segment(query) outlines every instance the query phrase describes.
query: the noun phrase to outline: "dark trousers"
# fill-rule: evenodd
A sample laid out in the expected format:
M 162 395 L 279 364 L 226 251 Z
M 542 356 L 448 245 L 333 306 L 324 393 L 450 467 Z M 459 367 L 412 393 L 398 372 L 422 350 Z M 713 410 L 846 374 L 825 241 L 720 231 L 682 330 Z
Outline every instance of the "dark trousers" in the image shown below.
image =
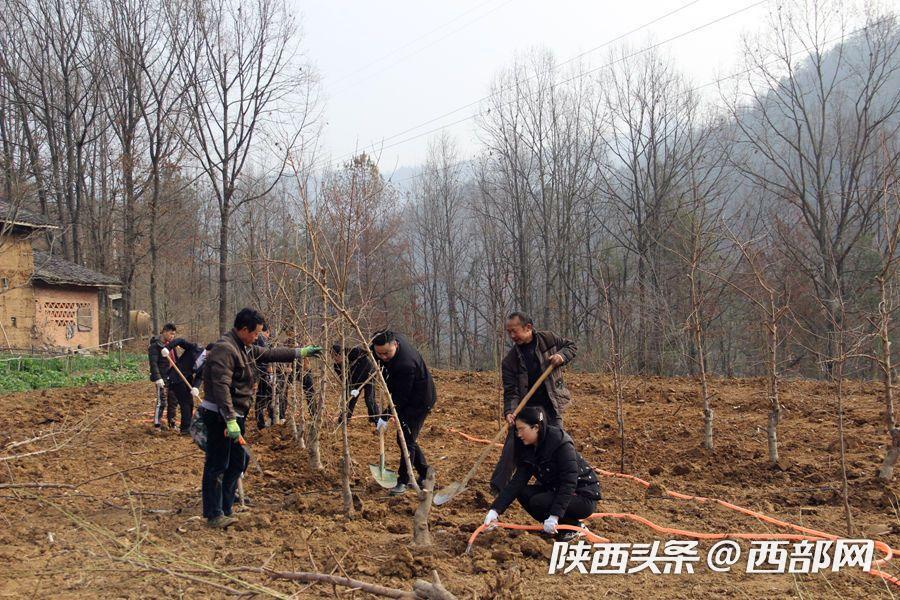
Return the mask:
M 506 486 L 516 469 L 516 458 L 515 454 L 516 442 L 515 427 L 510 427 L 499 460 L 495 467 L 490 480 L 490 487 L 491 491 L 494 496 L 498 495 L 502 489 Z M 562 417 L 558 415 L 552 406 L 541 406 L 544 410 L 548 425 L 563 428 Z
M 230 515 L 233 509 L 238 481 L 247 464 L 248 457 L 241 445 L 225 435 L 225 421 L 219 413 L 201 407 L 199 411 L 207 430 L 207 446 L 202 481 L 202 494 L 203 516 L 208 519 L 213 519 L 221 515 Z M 245 418 L 239 416 L 237 420 L 242 434 L 245 429 Z
M 169 391 L 169 396 L 174 396 L 177 401 L 180 413 L 180 430 L 185 433 L 190 429 L 190 425 L 193 414 L 193 398 L 190 393 L 190 389 L 180 380 L 171 384 Z M 173 418 L 170 423 L 174 421 Z
M 154 419 L 154 424 L 158 426 L 161 424 L 164 408 L 169 426 L 174 426 L 175 422 L 177 401 L 175 396 L 166 384 L 163 388 L 156 388 L 157 395 Z
M 398 412 L 400 423 L 406 443 L 406 447 L 413 467 L 418 475 L 418 479 L 424 479 L 427 473 L 428 465 L 424 453 L 418 444 L 417 440 L 426 419 L 430 411 L 429 410 L 413 414 Z M 401 448 L 401 455 L 400 466 L 398 470 L 398 483 L 409 484 L 410 480 L 406 462 L 403 458 Z M 397 439 L 398 447 L 401 447 L 401 439 L 398 432 Z
M 273 403 L 273 390 L 267 375 L 259 378 L 255 402 L 255 411 L 257 426 L 258 429 L 263 429 L 270 423 L 275 422 L 275 413 Z M 268 423 L 266 418 L 268 414 Z
M 549 511 L 556 497 L 556 491 L 540 485 L 527 485 L 516 498 L 521 505 L 535 520 L 542 522 L 550 516 Z M 586 518 L 595 512 L 597 502 L 578 495 L 573 495 L 563 515 L 557 515 L 560 524 L 577 525 L 580 520 Z

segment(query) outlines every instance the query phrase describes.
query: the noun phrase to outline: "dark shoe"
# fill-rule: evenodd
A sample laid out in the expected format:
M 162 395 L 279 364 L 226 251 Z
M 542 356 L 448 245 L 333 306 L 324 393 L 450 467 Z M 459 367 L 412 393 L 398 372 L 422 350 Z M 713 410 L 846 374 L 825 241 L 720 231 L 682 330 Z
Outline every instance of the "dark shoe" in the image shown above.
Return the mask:
M 161 423 L 154 423 L 154 427 L 157 429 L 160 429 L 161 427 Z
M 190 430 L 188 429 L 182 429 L 179 431 L 179 435 L 186 436 L 190 436 Z
M 208 520 L 207 525 L 213 528 L 221 529 L 225 529 L 237 522 L 237 519 L 231 516 L 221 515 L 219 516 Z
M 578 537 L 579 533 L 578 531 L 568 530 L 559 530 L 556 534 L 555 539 L 559 542 L 571 542 Z M 578 523 L 574 525 L 581 528 L 583 525 L 582 523 Z
M 402 483 L 398 483 L 396 486 L 388 490 L 388 494 L 391 496 L 398 496 L 406 493 L 408 488 L 407 484 Z

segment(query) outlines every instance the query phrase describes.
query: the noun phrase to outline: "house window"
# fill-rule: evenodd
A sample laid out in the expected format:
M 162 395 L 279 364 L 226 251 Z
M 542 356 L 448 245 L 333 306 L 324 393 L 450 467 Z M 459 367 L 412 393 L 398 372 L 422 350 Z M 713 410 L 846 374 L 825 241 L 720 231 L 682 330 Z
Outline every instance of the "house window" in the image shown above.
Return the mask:
M 5 277 L 1 278 L 0 279 L 0 289 L 1 287 L 3 291 L 9 290 L 9 279 Z
M 42 308 L 50 323 L 60 327 L 65 327 L 70 324 L 74 325 L 76 320 L 78 305 L 74 302 L 44 302 Z
M 79 332 L 88 332 L 92 330 L 93 322 L 93 305 L 89 303 L 79 303 L 76 312 L 76 317 L 77 327 Z
M 17 327 L 17 318 L 15 317 L 11 317 L 11 323 L 12 327 Z

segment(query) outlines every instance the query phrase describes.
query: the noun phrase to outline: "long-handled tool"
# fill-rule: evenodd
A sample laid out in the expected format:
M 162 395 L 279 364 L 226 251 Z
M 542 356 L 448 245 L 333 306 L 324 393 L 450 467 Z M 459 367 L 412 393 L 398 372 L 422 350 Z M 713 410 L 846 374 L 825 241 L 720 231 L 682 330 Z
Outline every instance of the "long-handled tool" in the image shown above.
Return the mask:
M 487 445 L 478 457 L 474 464 L 461 481 L 458 482 L 454 481 L 435 494 L 433 501 L 435 505 L 441 505 L 448 502 L 466 489 L 467 484 L 493 448 L 495 443 L 499 443 L 508 432 L 509 427 L 508 424 L 504 424 L 493 439 L 491 444 Z M 512 414 L 514 418 L 521 411 L 536 391 L 543 383 L 555 367 L 551 364 L 541 375 L 535 383 L 519 403 Z
M 384 428 L 379 431 L 380 456 L 378 465 L 369 464 L 370 470 L 377 483 L 382 487 L 388 489 L 396 487 L 398 479 L 398 472 L 385 468 L 385 453 L 384 432 Z
M 386 468 L 385 461 L 384 427 L 379 432 L 379 437 L 380 453 L 379 464 L 369 464 L 370 470 L 377 483 L 384 488 L 389 489 L 397 486 L 398 472 Z M 376 376 L 374 370 L 365 381 L 354 389 L 350 394 L 357 398 L 367 384 Z M 349 407 L 345 407 L 345 411 L 344 418 L 349 418 Z
M 250 463 L 256 468 L 261 476 L 263 473 L 260 464 L 249 448 L 243 436 L 239 436 L 237 441 L 239 445 L 241 445 L 248 456 Z M 172 358 L 170 352 L 167 348 L 163 348 L 161 351 L 162 356 L 168 359 L 171 366 L 176 372 L 185 385 L 190 389 L 193 387 L 180 370 Z

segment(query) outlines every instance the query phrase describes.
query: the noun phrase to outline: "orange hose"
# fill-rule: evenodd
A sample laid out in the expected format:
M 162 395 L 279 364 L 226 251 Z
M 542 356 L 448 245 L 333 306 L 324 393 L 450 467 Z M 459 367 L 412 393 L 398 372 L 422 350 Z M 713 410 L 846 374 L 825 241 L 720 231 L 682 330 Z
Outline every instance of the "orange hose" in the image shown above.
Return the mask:
M 790 540 L 838 540 L 837 536 L 777 519 L 738 505 L 719 499 L 691 495 L 665 490 L 665 494 L 676 499 L 691 500 L 699 503 L 714 502 L 726 508 L 782 528 L 792 529 L 806 535 L 790 534 L 717 533 L 704 533 L 665 527 L 632 513 L 594 513 L 588 518 L 615 518 L 629 520 L 640 523 L 659 532 L 698 539 Z M 885 554 L 883 558 L 873 561 L 873 565 L 882 565 L 888 562 L 895 554 L 900 555 L 900 551 L 894 549 L 885 543 L 874 539 L 874 547 Z M 647 481 L 633 475 L 618 473 L 595 468 L 596 472 L 605 477 L 612 477 L 632 481 L 648 489 L 651 484 Z M 873 568 L 868 573 L 900 587 L 900 579 L 882 571 Z M 460 435 L 467 440 L 479 443 L 493 443 L 489 440 L 469 435 L 452 427 L 449 431 Z M 469 542 L 470 548 L 476 537 L 486 528 L 482 526 L 471 535 Z M 542 529 L 538 526 L 517 526 L 512 528 Z

